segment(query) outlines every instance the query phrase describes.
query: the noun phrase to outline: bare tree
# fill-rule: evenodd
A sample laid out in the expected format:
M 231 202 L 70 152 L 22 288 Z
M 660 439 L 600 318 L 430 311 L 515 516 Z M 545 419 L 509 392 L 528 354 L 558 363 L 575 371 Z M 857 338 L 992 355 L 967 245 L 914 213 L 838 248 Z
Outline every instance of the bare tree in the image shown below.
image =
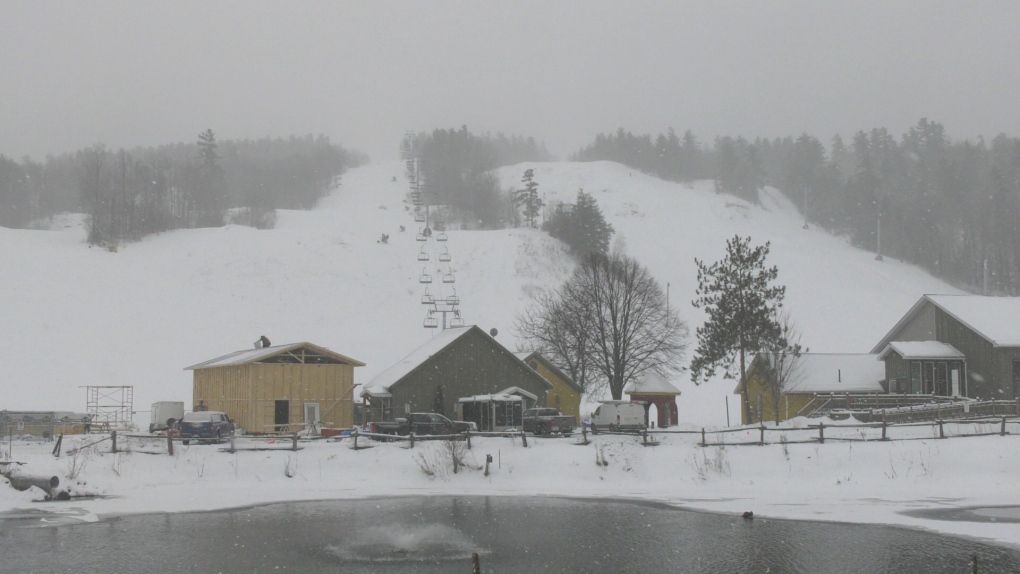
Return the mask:
M 529 326 L 539 345 L 548 345 L 571 358 L 562 362 L 584 370 L 586 379 L 588 369 L 596 380 L 604 380 L 614 399 L 620 400 L 626 383 L 646 372 L 654 372 L 666 376 L 680 371 L 687 345 L 688 328 L 676 313 L 668 310 L 662 289 L 646 268 L 630 257 L 595 253 L 585 257 L 572 276 L 555 294 L 541 301 L 518 321 L 518 330 L 527 337 L 525 326 Z
M 766 392 L 766 399 L 770 404 L 773 411 L 776 425 L 780 423 L 780 411 L 783 393 L 791 385 L 800 381 L 803 376 L 802 365 L 800 358 L 802 351 L 800 332 L 787 311 L 781 311 L 777 317 L 777 321 L 781 328 L 781 336 L 766 347 L 760 358 L 763 364 L 763 386 Z
M 591 339 L 583 313 L 577 313 L 572 301 L 562 297 L 560 291 L 542 290 L 535 295 L 533 303 L 522 312 L 515 321 L 515 328 L 518 338 L 528 341 L 525 348 L 529 351 L 538 351 L 550 361 L 564 369 L 574 382 L 580 386 L 583 393 L 590 395 L 600 394 L 606 385 L 606 380 L 591 371 L 588 366 L 589 349 L 591 345 Z

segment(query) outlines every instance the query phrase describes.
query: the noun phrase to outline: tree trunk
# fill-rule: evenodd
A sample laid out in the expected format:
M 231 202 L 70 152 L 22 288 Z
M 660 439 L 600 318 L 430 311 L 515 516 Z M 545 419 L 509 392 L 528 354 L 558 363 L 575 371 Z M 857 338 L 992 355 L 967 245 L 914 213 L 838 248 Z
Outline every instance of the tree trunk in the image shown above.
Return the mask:
M 745 355 L 743 336 L 741 334 L 739 343 L 740 367 L 740 372 L 741 390 L 744 408 L 744 412 L 746 416 L 746 424 L 749 424 L 753 422 L 751 415 L 749 391 L 746 378 Z

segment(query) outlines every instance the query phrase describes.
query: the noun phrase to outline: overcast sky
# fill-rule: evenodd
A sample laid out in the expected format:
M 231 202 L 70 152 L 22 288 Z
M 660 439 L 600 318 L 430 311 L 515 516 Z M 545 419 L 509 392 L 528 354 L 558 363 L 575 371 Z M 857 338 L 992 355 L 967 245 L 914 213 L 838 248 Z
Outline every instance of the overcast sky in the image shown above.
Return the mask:
M 115 148 L 195 140 L 198 132 L 211 127 L 220 140 L 317 133 L 381 159 L 396 158 L 403 133 L 466 124 L 471 131 L 534 136 L 563 158 L 592 140 L 595 134 L 625 127 L 636 134 L 691 129 L 705 142 L 718 135 L 775 136 L 807 132 L 828 142 L 831 136 L 884 125 L 898 136 L 922 116 L 941 122 L 954 139 L 1020 134 L 1020 2 L 853 1 L 763 2 L 510 1 L 206 2 L 0 0 L 0 155 L 39 158 L 101 142 Z

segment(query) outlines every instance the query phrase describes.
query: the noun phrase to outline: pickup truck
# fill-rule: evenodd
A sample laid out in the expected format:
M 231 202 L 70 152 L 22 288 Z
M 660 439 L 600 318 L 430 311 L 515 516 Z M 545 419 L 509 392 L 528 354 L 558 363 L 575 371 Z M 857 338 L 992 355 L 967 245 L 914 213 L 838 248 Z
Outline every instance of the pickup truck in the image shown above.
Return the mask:
M 453 421 L 442 415 L 434 413 L 410 413 L 404 418 L 398 418 L 391 422 L 370 422 L 370 432 L 380 434 L 407 435 L 412 432 L 416 435 L 441 435 L 461 433 L 473 429 L 474 425 L 469 422 Z
M 561 415 L 557 409 L 551 408 L 534 408 L 523 411 L 523 427 L 525 432 L 532 432 L 537 435 L 540 435 L 559 432 L 565 435 L 569 435 L 573 432 L 576 422 L 574 417 Z

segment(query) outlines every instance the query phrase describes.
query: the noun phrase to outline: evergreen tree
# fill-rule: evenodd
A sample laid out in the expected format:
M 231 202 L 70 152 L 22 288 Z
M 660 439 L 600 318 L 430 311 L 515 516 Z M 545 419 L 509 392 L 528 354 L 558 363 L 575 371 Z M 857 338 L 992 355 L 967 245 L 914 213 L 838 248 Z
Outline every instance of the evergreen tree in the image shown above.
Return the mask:
M 565 242 L 576 257 L 583 258 L 592 253 L 606 254 L 614 230 L 611 224 L 607 223 L 596 201 L 591 195 L 579 190 L 576 199 L 576 203 L 572 206 L 560 204 L 542 227 L 551 236 Z
M 751 248 L 749 238 L 735 237 L 727 241 L 726 257 L 710 265 L 695 259 L 698 270 L 698 297 L 693 303 L 694 307 L 704 309 L 708 316 L 706 323 L 697 329 L 698 346 L 691 364 L 692 380 L 697 384 L 709 380 L 721 367 L 726 378 L 735 378 L 734 366 L 738 367 L 745 420 L 752 421 L 746 379 L 746 359 L 748 354 L 765 350 L 782 337 L 782 328 L 777 318 L 785 293 L 785 287 L 773 285 L 778 273 L 776 266 L 765 268 L 765 260 L 771 244 Z
M 534 181 L 534 169 L 527 169 L 524 174 L 521 181 L 524 184 L 524 188 L 515 192 L 515 201 L 518 205 L 523 206 L 523 213 L 526 225 L 533 228 L 537 226 L 536 224 L 537 218 L 544 203 L 538 195 L 538 183 Z

